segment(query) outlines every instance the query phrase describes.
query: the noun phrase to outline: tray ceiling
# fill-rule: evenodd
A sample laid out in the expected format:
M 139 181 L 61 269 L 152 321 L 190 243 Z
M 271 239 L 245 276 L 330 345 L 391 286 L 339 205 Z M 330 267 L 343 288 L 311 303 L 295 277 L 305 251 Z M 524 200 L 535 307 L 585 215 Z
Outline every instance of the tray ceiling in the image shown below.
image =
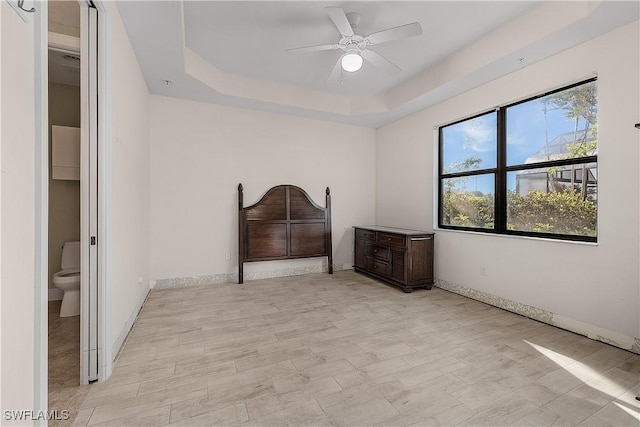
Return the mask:
M 160 1 L 119 1 L 118 6 L 150 91 L 155 94 L 373 127 L 379 127 L 418 110 L 514 71 L 625 24 L 638 19 L 638 3 L 607 1 L 575 2 L 507 1 L 373 1 L 330 2 L 302 1 L 196 1 L 182 2 Z M 363 35 L 412 22 L 420 22 L 424 35 L 373 46 L 374 50 L 399 66 L 403 70 L 395 75 L 389 75 L 367 63 L 356 73 L 343 72 L 340 81 L 329 83 L 327 78 L 340 55 L 338 51 L 307 53 L 286 52 L 288 48 L 339 42 L 340 36 L 325 10 L 329 6 L 341 7 L 346 12 L 358 12 L 362 18 L 354 33 Z

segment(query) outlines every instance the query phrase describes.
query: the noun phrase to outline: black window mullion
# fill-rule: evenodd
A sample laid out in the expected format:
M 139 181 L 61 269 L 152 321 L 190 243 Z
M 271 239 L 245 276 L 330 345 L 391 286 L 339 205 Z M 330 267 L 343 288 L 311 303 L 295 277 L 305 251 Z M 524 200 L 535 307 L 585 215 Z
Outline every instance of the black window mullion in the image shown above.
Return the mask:
M 556 167 L 572 165 L 586 164 L 593 163 L 597 163 L 597 155 L 591 155 L 593 156 L 582 157 L 578 157 L 567 159 L 552 160 L 543 162 L 525 164 L 521 164 L 509 166 L 505 168 L 506 172 L 513 172 L 525 170 L 538 169 L 545 169 L 551 167 Z
M 443 191 L 443 172 L 444 174 L 443 165 L 444 150 L 443 137 L 443 127 L 439 127 L 438 132 L 438 181 L 438 226 L 443 228 L 443 200 L 444 196 Z
M 506 199 L 507 195 L 506 162 L 507 155 L 506 150 L 506 108 L 499 108 L 497 112 L 497 169 L 495 179 L 495 230 L 501 233 L 506 230 L 507 216 L 507 203 Z
M 490 168 L 486 169 L 477 169 L 461 172 L 457 172 L 451 173 L 441 174 L 441 178 L 443 179 L 456 178 L 472 176 L 491 174 L 495 174 L 497 169 L 495 168 Z

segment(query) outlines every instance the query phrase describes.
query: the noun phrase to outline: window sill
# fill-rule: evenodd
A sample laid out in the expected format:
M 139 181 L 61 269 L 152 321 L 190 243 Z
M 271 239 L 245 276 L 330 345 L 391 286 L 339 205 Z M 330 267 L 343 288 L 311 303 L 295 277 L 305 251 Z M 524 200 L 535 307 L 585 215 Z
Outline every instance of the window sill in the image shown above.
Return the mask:
M 538 242 L 546 242 L 577 245 L 598 247 L 598 242 L 591 242 L 568 240 L 544 238 L 543 237 L 525 236 L 481 232 L 473 231 L 449 229 L 445 229 L 434 226 L 434 231 L 440 233 L 459 233 L 478 236 L 481 237 L 488 237 L 503 238 L 523 240 L 530 240 Z

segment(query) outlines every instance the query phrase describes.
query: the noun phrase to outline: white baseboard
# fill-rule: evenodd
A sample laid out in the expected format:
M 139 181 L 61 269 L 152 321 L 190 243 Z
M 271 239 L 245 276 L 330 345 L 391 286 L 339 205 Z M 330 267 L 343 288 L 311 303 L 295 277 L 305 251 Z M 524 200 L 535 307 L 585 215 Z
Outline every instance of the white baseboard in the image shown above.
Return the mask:
M 62 300 L 63 298 L 64 293 L 61 289 L 53 288 L 49 288 L 48 291 L 48 301 L 53 301 Z
M 563 329 L 585 336 L 591 339 L 605 343 L 640 355 L 640 338 L 628 336 L 558 314 L 506 299 L 497 296 L 443 280 L 436 279 L 435 286 L 440 288 L 514 313 Z
M 148 297 L 150 290 L 148 287 L 146 291 L 141 294 L 140 298 L 137 302 L 135 307 L 132 311 L 129 318 L 123 327 L 119 334 L 117 338 L 112 345 L 112 349 L 113 361 L 116 361 L 125 343 L 142 308 Z
M 162 289 L 183 287 L 187 286 L 210 285 L 228 283 L 238 283 L 238 273 L 224 273 L 204 276 L 169 278 L 152 280 L 150 286 L 153 289 Z M 327 272 L 326 266 L 309 266 L 289 268 L 274 270 L 266 270 L 255 272 L 244 272 L 244 282 L 255 280 L 272 278 L 296 276 L 301 275 Z M 334 272 L 340 271 L 351 270 L 353 269 L 352 263 L 346 264 L 334 264 Z

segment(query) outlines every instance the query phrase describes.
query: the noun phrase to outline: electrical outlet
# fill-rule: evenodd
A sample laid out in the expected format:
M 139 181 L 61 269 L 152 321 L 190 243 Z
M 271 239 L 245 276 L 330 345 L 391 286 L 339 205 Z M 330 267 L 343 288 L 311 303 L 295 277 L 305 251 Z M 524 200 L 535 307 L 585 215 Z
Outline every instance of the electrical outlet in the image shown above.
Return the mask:
M 484 276 L 488 275 L 486 274 L 486 270 L 484 266 L 481 267 L 481 272 L 479 273 L 483 276 Z
M 142 284 L 143 280 L 143 278 L 141 275 L 138 279 L 138 284 Z
M 229 261 L 230 259 L 230 252 L 225 252 L 225 260 Z

